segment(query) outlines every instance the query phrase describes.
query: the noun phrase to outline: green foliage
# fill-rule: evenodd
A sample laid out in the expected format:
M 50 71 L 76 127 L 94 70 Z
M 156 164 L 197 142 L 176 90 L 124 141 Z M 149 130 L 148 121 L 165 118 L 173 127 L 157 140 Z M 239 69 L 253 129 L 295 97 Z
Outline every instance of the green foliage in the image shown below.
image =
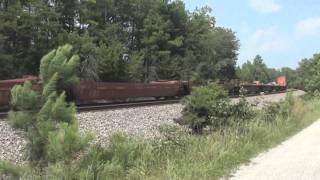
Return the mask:
M 320 75 L 319 76 L 320 68 L 320 54 L 314 54 L 314 55 L 312 58 L 308 59 L 303 59 L 300 63 L 300 65 L 298 69 L 297 68 L 298 75 L 297 79 L 297 83 L 299 87 L 304 89 L 310 93 L 312 94 L 313 93 L 320 90 L 320 85 L 319 81 Z
M 56 91 L 57 87 L 57 85 L 59 78 L 58 73 L 55 73 L 51 78 L 47 84 L 43 87 L 42 98 L 45 100 L 47 100 L 51 94 L 52 94 Z
M 95 41 L 94 37 L 91 37 L 88 33 L 80 34 L 77 32 L 74 32 L 70 33 L 65 33 L 59 34 L 59 43 L 62 44 L 70 44 L 73 46 L 74 50 L 75 53 L 79 54 L 81 63 L 80 66 L 80 73 L 79 71 L 80 78 L 84 79 L 93 80 L 99 80 L 98 64 L 97 61 L 98 61 L 97 56 L 97 44 L 96 46 Z
M 267 68 L 266 64 L 264 64 L 262 57 L 259 55 L 257 55 L 254 59 L 252 63 L 249 61 L 243 64 L 241 68 L 239 68 L 237 73 L 239 78 L 243 81 L 251 83 L 254 81 L 259 81 L 263 83 L 266 83 L 275 81 L 275 79 L 271 79 L 269 73 L 268 74 L 269 69 Z
M 36 92 L 32 90 L 32 83 L 29 81 L 27 81 L 23 84 L 25 85 L 18 85 L 13 87 L 11 91 L 11 105 L 13 109 L 20 110 L 33 110 L 37 108 L 38 100 L 38 96 Z
M 36 1 L 25 1 L 15 0 L 13 1 L 1 1 L 0 4 L 0 55 L 0 63 L 5 62 L 4 66 L 0 66 L 0 78 L 3 79 L 20 76 L 26 74 L 38 74 L 39 60 L 45 54 L 52 48 L 57 45 L 56 36 L 59 31 L 60 33 L 60 25 L 57 21 L 58 19 L 58 15 L 53 8 L 49 8 L 48 4 L 43 1 L 38 0 Z M 6 72 L 8 74 L 1 74 Z
M 50 132 L 48 135 L 48 140 L 47 151 L 48 159 L 49 161 L 54 163 L 55 162 L 62 161 L 69 162 L 71 158 L 75 156 L 74 152 L 77 152 L 85 148 L 88 143 L 91 139 L 90 136 L 82 137 L 79 133 L 79 129 L 78 124 L 74 123 L 75 124 L 68 125 L 67 123 L 63 123 L 58 126 L 60 126 L 57 131 Z
M 244 122 L 254 118 L 256 116 L 256 112 L 253 109 L 252 105 L 246 100 L 244 96 L 242 96 L 239 101 L 235 104 L 232 105 L 230 109 L 231 109 L 231 113 L 232 115 L 231 119 L 233 119 L 233 123 L 239 124 L 244 123 Z
M 194 135 L 180 131 L 173 127 L 164 127 L 163 134 L 164 138 L 160 140 L 151 141 L 146 141 L 136 140 L 125 136 L 117 135 L 112 138 L 109 146 L 104 148 L 99 146 L 94 146 L 86 153 L 80 156 L 80 160 L 74 161 L 70 164 L 59 162 L 51 165 L 42 172 L 27 173 L 23 179 L 40 179 L 45 176 L 48 179 L 157 179 L 220 179 L 229 175 L 240 165 L 247 162 L 259 153 L 275 146 L 285 140 L 313 122 L 319 117 L 320 113 L 318 106 L 320 105 L 319 99 L 315 99 L 303 103 L 298 99 L 294 99 L 292 108 L 289 108 L 293 115 L 286 118 L 279 113 L 275 113 L 275 119 L 263 120 L 259 114 L 254 117 L 254 121 L 248 121 L 240 123 L 235 126 L 222 127 L 221 131 L 217 131 L 204 136 Z M 286 100 L 279 107 L 289 107 L 284 104 L 292 100 Z M 303 116 L 295 116 L 300 113 Z
M 32 84 L 28 81 L 22 86 L 15 86 L 12 90 L 12 104 L 14 108 L 9 114 L 9 119 L 12 126 L 26 131 L 28 142 L 27 146 L 28 154 L 28 158 L 32 164 L 42 167 L 47 167 L 49 162 L 54 163 L 61 161 L 70 163 L 76 153 L 84 149 L 91 138 L 87 136 L 80 135 L 79 130 L 78 123 L 75 115 L 76 111 L 75 105 L 66 102 L 66 96 L 63 90 L 73 85 L 78 81 L 77 72 L 79 61 L 79 57 L 72 52 L 72 46 L 66 45 L 52 51 L 42 58 L 41 65 L 41 75 L 43 86 L 43 91 L 40 98 L 32 89 Z M 16 110 L 29 110 L 27 111 L 14 111 Z
M 161 79 L 190 79 L 192 74 L 198 74 L 197 79 L 202 82 L 219 78 L 228 79 L 234 78 L 234 67 L 236 63 L 239 43 L 235 35 L 231 30 L 216 26 L 214 17 L 210 16 L 211 8 L 205 7 L 189 13 L 182 0 L 172 1 L 155 0 L 151 3 L 147 0 L 122 0 L 78 1 L 74 0 L 66 1 L 52 1 L 34 0 L 30 1 L 0 1 L 0 79 L 15 77 L 24 74 L 38 74 L 38 68 L 41 63 L 40 72 L 43 76 L 43 80 L 47 83 L 52 75 L 58 69 L 50 70 L 46 69 L 49 65 L 50 61 L 59 49 L 52 52 L 46 57 L 40 63 L 39 59 L 49 52 L 49 50 L 63 44 L 71 44 L 74 48 L 74 53 L 79 54 L 80 61 L 79 74 L 81 78 L 108 81 L 145 81 Z M 70 75 L 64 75 L 60 65 L 64 63 L 64 59 L 71 59 L 66 55 L 56 57 L 62 61 L 57 61 L 57 67 L 51 65 L 51 68 L 59 68 L 59 79 Z M 199 69 L 206 66 L 208 67 L 202 75 Z M 199 63 L 203 66 L 198 67 Z
M 309 62 L 308 60 L 304 60 L 300 63 L 300 67 L 296 70 L 288 67 L 284 67 L 280 69 L 271 68 L 266 65 L 263 61 L 261 57 L 258 54 L 252 62 L 249 61 L 245 63 L 242 66 L 237 68 L 236 71 L 237 76 L 241 81 L 250 83 L 254 81 L 259 81 L 263 83 L 266 83 L 275 82 L 277 77 L 281 76 L 285 76 L 287 80 L 287 87 L 290 88 L 304 89 L 305 85 L 302 84 L 306 83 L 305 80 L 308 81 L 310 74 L 308 74 L 310 68 L 309 67 Z
M 23 173 L 24 170 L 20 167 L 18 167 L 15 165 L 9 162 L 4 161 L 0 161 L 0 175 L 9 175 L 13 178 L 14 178 L 18 179 Z
M 67 163 L 64 160 L 56 163 L 50 164 L 44 173 L 44 175 L 50 179 L 58 179 L 62 178 L 67 179 L 106 179 L 104 178 L 113 179 L 139 179 L 147 173 L 144 169 L 147 169 L 152 163 L 148 161 L 152 158 L 152 147 L 150 144 L 121 135 L 113 135 L 111 139 L 110 146 L 107 148 L 103 148 L 97 145 L 93 145 L 85 154 L 81 156 L 81 159 Z M 65 157 L 64 152 L 69 150 L 54 142 L 51 147 L 54 153 L 53 156 L 58 159 Z M 53 141 L 61 141 L 52 134 Z M 55 143 L 58 147 L 54 147 Z M 59 152 L 59 154 L 55 153 Z
M 181 119 L 178 120 L 179 123 L 187 125 L 196 133 L 201 133 L 204 127 L 208 127 L 213 130 L 218 130 L 224 127 L 231 125 L 235 123 L 237 124 L 251 119 L 254 117 L 254 113 L 250 104 L 243 98 L 237 104 L 232 104 L 228 98 L 225 91 L 220 86 L 215 83 L 210 83 L 208 86 L 196 88 L 191 93 L 191 95 L 187 96 L 184 100 L 185 107 L 183 111 L 183 115 Z
M 127 63 L 125 59 L 124 60 L 125 49 L 122 43 L 118 41 L 112 41 L 107 44 L 101 43 L 100 42 L 100 46 L 96 49 L 96 53 L 98 69 L 98 73 L 100 78 L 107 81 L 122 81 L 126 80 L 126 73 Z
M 189 96 L 184 99 L 185 108 L 183 111 L 183 115 L 182 120 L 180 123 L 184 124 L 188 124 L 194 132 L 201 133 L 202 129 L 207 126 L 210 125 L 218 126 L 224 124 L 223 119 L 219 119 L 224 116 L 224 108 L 228 103 L 227 95 L 223 89 L 215 83 L 212 83 L 205 87 L 200 87 L 193 90 Z
M 50 93 L 50 89 L 54 89 L 54 85 L 57 80 L 56 88 L 59 91 L 66 89 L 79 82 L 78 74 L 77 74 L 80 61 L 79 55 L 72 55 L 72 46 L 67 44 L 57 49 L 52 51 L 41 59 L 40 74 L 41 79 L 44 85 L 49 85 L 49 87 L 45 87 L 46 90 L 44 95 L 48 95 Z M 53 84 L 48 84 L 52 77 L 53 78 L 51 82 Z
M 31 112 L 21 112 L 9 111 L 8 118 L 10 121 L 10 125 L 14 128 L 18 129 L 22 129 L 26 130 L 33 125 L 36 120 L 35 115 L 35 113 Z
M 271 103 L 263 108 L 260 112 L 260 116 L 261 120 L 269 122 L 276 122 L 278 118 L 279 119 L 299 118 L 299 115 L 295 114 L 297 110 L 297 109 L 294 108 L 296 104 L 300 102 L 299 99 L 295 99 L 292 94 L 293 93 L 288 93 L 284 101 L 279 103 Z M 303 108 L 305 107 L 301 107 L 301 111 Z M 295 117 L 293 116 L 298 115 Z

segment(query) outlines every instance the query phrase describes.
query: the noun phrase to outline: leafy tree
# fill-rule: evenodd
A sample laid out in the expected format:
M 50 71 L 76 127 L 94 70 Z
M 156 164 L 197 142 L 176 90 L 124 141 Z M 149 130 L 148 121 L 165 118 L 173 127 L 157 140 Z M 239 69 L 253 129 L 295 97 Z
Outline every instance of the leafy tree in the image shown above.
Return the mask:
M 56 36 L 60 27 L 56 20 L 57 15 L 52 8 L 48 8 L 48 4 L 41 0 L 34 1 L 12 0 L 14 1 L 1 1 L 0 4 L 1 9 L 0 14 L 0 42 L 1 40 L 0 62 L 5 62 L 6 65 L 2 66 L 0 72 L 6 72 L 5 68 L 11 69 L 15 67 L 14 71 L 10 71 L 6 74 L 0 74 L 0 78 L 3 79 L 19 76 L 23 74 L 38 74 L 39 59 L 51 48 L 56 45 Z
M 236 63 L 239 44 L 235 35 L 231 30 L 215 26 L 215 18 L 209 15 L 212 9 L 205 7 L 192 12 L 188 12 L 183 1 L 155 0 L 151 3 L 147 0 L 56 0 L 52 1 L 44 0 L 15 0 L 11 1 L 0 1 L 0 79 L 16 77 L 25 74 L 38 74 L 40 63 L 39 59 L 57 46 L 68 43 L 74 46 L 74 52 L 80 55 L 80 78 L 107 81 L 145 81 L 161 79 L 189 79 L 193 76 L 201 82 L 205 82 L 219 78 L 228 79 L 234 78 L 235 71 L 234 67 Z
M 243 64 L 241 68 L 238 68 L 238 72 L 237 73 L 239 78 L 243 81 L 248 82 L 259 81 L 263 83 L 267 83 L 275 80 L 273 79 L 271 79 L 270 76 L 270 70 L 263 61 L 262 57 L 259 55 L 257 55 L 254 59 L 252 63 L 249 60 L 248 62 Z
M 320 84 L 319 80 L 320 76 L 319 74 L 320 70 L 320 54 L 314 54 L 312 58 L 308 59 L 303 59 L 300 63 L 300 65 L 298 69 L 297 70 L 298 75 L 297 82 L 298 86 L 312 93 L 317 92 L 315 91 L 320 91 Z

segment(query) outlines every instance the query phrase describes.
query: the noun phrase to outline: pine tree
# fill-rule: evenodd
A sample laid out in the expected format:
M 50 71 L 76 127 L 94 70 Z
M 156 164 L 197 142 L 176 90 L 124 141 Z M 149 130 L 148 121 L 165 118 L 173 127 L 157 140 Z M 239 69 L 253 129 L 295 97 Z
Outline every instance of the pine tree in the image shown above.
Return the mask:
M 13 108 L 9 115 L 9 119 L 13 127 L 25 130 L 27 134 L 28 144 L 28 155 L 30 162 L 42 166 L 47 166 L 49 162 L 54 163 L 61 161 L 69 164 L 75 153 L 85 148 L 90 139 L 90 136 L 80 136 L 78 128 L 78 123 L 75 115 L 76 111 L 75 105 L 66 102 L 66 95 L 64 91 L 78 82 L 77 71 L 79 64 L 79 57 L 73 54 L 72 45 L 66 45 L 52 51 L 42 58 L 41 63 L 40 74 L 43 91 L 41 95 L 32 90 L 32 86 L 31 82 L 25 82 L 25 84 L 16 86 L 12 89 L 12 103 Z

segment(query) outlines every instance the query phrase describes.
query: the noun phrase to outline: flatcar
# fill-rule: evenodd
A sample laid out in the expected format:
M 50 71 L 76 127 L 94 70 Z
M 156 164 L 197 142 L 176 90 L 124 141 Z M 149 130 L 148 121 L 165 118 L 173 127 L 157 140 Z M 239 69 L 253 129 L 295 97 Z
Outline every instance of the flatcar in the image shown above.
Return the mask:
M 250 95 L 254 95 L 262 93 L 267 93 L 282 92 L 286 90 L 287 88 L 287 83 L 286 76 L 280 76 L 276 78 L 276 82 L 265 84 L 261 83 L 257 81 L 254 83 L 245 83 L 234 80 L 226 82 L 221 82 L 221 84 L 231 96 L 234 95 L 239 95 L 240 93 L 240 89 L 243 88 L 245 94 Z

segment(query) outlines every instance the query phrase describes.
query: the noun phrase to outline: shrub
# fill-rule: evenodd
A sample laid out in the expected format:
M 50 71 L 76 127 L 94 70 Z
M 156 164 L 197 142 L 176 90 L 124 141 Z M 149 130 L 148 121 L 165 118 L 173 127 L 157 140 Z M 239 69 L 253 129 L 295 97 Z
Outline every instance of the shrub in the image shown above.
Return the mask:
M 185 107 L 183 111 L 183 116 L 178 123 L 182 124 L 187 125 L 196 133 L 201 133 L 204 127 L 211 125 L 214 126 L 218 126 L 224 123 L 225 119 L 225 114 L 227 113 L 226 108 L 229 104 L 229 100 L 225 91 L 216 83 L 211 83 L 207 86 L 199 87 L 194 89 L 189 96 L 186 97 L 183 101 Z
M 103 148 L 98 145 L 93 145 L 87 153 L 81 158 L 79 162 L 73 164 L 73 166 L 70 172 L 75 172 L 66 176 L 64 168 L 66 168 L 64 164 L 60 164 L 57 166 L 53 166 L 49 168 L 48 175 L 56 177 L 64 177 L 68 179 L 126 179 L 126 177 L 131 176 L 127 179 L 138 179 L 140 173 L 145 168 L 153 164 L 144 164 L 150 162 L 152 150 L 152 147 L 148 144 L 122 135 L 116 134 L 111 139 L 110 144 L 108 148 Z
M 91 136 L 88 135 L 84 137 L 79 134 L 79 129 L 78 124 L 74 123 L 70 125 L 66 123 L 61 123 L 57 131 L 49 132 L 48 136 L 47 153 L 48 158 L 47 158 L 50 162 L 54 162 L 63 161 L 68 163 L 75 155 L 74 152 L 77 152 L 85 148 L 85 147 L 91 139 Z
M 244 96 L 242 96 L 239 101 L 235 104 L 231 105 L 231 109 L 232 121 L 238 124 L 239 123 L 243 123 L 241 122 L 246 121 L 252 119 L 256 116 L 256 112 L 253 109 L 252 105 L 246 100 Z
M 302 99 L 293 97 L 292 93 L 288 93 L 284 101 L 279 103 L 271 103 L 261 109 L 260 114 L 260 120 L 267 122 L 274 122 L 277 118 L 279 119 L 283 119 L 285 120 L 291 118 L 297 118 L 302 117 L 305 110 L 304 109 L 304 103 Z
M 261 118 L 259 118 L 263 121 L 268 122 L 272 122 L 276 120 L 276 119 L 279 115 L 280 110 L 281 106 L 279 103 L 271 103 L 264 107 L 261 111 Z
M 209 127 L 212 130 L 218 130 L 222 127 L 228 126 L 232 124 L 241 122 L 246 120 L 251 119 L 255 116 L 254 112 L 251 106 L 243 96 L 237 104 L 232 104 L 226 93 L 222 87 L 215 83 L 210 83 L 208 86 L 200 87 L 193 90 L 191 94 L 184 99 L 185 107 L 183 111 L 183 115 L 181 119 L 177 120 L 177 122 L 184 125 L 188 125 L 193 131 L 195 133 L 201 133 L 205 127 Z

